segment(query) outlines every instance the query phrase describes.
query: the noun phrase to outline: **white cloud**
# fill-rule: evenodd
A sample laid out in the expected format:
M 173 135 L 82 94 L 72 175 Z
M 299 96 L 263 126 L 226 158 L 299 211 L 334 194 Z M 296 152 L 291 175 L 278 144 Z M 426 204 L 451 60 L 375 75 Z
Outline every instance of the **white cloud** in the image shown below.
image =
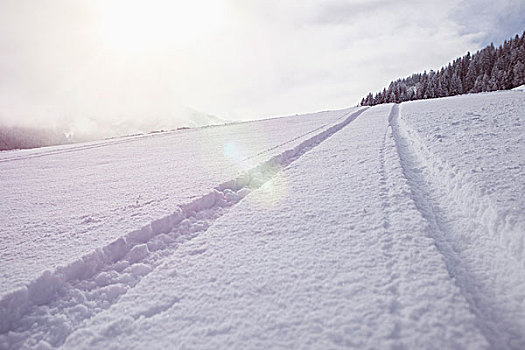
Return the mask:
M 487 45 L 491 42 L 498 45 L 515 34 L 521 35 L 525 29 L 525 1 L 521 0 L 500 0 L 496 1 L 490 0 L 479 0 L 475 1 L 467 1 L 461 2 L 453 9 L 451 17 L 462 27 L 461 34 L 466 33 L 476 33 L 480 36 L 482 45 Z

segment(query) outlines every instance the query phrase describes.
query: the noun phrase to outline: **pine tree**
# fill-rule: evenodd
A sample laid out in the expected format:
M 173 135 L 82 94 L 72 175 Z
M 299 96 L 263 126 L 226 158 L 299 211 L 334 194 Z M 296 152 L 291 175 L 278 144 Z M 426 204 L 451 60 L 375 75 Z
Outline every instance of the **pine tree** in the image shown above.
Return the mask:
M 450 89 L 449 94 L 452 95 L 456 95 L 461 94 L 463 89 L 461 81 L 457 72 L 455 72 L 452 77 L 450 85 Z
M 475 61 L 476 60 L 471 60 L 469 66 L 468 70 L 463 81 L 463 93 L 466 93 L 473 92 L 476 80 L 478 75 L 477 70 L 477 65 Z
M 523 84 L 525 84 L 525 64 L 523 64 L 519 59 L 518 62 L 514 65 L 513 72 L 513 86 L 519 86 Z

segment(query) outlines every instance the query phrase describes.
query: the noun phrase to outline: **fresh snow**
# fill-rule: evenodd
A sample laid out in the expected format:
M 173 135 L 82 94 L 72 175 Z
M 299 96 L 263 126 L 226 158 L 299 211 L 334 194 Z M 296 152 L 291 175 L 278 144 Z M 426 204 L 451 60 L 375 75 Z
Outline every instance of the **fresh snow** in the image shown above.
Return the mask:
M 525 94 L 508 92 L 501 97 L 498 93 L 446 99 L 446 103 L 436 100 L 423 103 L 417 102 L 401 105 L 401 118 L 396 118 L 394 125 L 400 136 L 400 153 L 406 169 L 405 174 L 412 184 L 414 200 L 431 226 L 430 235 L 443 255 L 449 270 L 462 290 L 477 318 L 477 323 L 496 349 L 525 349 L 525 214 L 525 183 L 524 179 L 525 157 Z
M 166 134 L 81 146 L 0 153 L 3 203 L 1 233 L 0 349 L 37 348 L 89 349 L 196 348 L 326 348 L 525 349 L 524 181 L 525 149 L 525 94 L 518 90 L 385 105 Z
M 224 126 L 185 130 L 168 133 L 72 145 L 58 146 L 32 150 L 0 152 L 0 194 L 3 199 L 0 203 L 0 248 L 0 295 L 22 287 L 36 278 L 45 271 L 75 260 L 127 233 L 171 213 L 179 204 L 188 202 L 207 193 L 214 186 L 236 177 L 239 172 L 252 168 L 260 162 L 293 146 L 348 114 L 352 109 L 297 117 L 281 118 Z

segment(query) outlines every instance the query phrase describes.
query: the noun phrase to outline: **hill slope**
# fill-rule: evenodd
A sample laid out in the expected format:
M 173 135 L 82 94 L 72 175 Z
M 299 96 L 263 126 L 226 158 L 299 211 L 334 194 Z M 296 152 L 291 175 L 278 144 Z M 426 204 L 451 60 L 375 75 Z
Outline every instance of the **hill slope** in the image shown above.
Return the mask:
M 464 348 L 522 349 L 525 345 L 524 233 L 525 95 L 521 90 L 387 105 L 184 132 L 80 151 L 9 159 L 0 164 L 1 174 L 25 168 L 27 172 L 17 180 L 26 191 L 27 206 L 58 213 L 72 206 L 71 216 L 57 214 L 57 225 L 38 220 L 34 210 L 22 217 L 19 209 L 8 212 L 10 220 L 3 223 L 6 246 L 23 248 L 18 254 L 1 251 L 9 269 L 26 264 L 21 277 L 3 270 L 3 296 L 0 302 L 0 348 L 37 346 L 64 349 L 174 347 L 200 348 L 293 347 L 322 348 Z M 30 198 L 41 198 L 40 186 L 61 174 L 55 170 L 77 155 L 79 163 L 68 169 L 70 176 L 94 168 L 93 181 L 80 185 L 87 176 L 71 176 L 71 192 L 82 194 L 77 204 L 69 198 L 32 203 Z M 119 202 L 94 201 L 102 188 L 123 190 Z M 51 270 L 36 278 L 39 271 L 18 255 L 37 255 Z M 30 222 L 39 241 L 36 245 L 14 233 L 24 231 Z M 141 142 L 152 142 L 157 151 L 136 159 Z M 44 159 L 51 172 L 42 177 L 31 170 Z M 121 158 L 127 154 L 150 167 L 144 171 Z M 15 181 L 2 189 L 4 197 L 17 198 Z M 201 140 L 210 140 L 210 146 L 199 153 Z M 134 231 L 140 221 L 150 223 Z M 99 242 L 76 244 L 101 237 Z M 128 225 L 136 213 L 141 219 Z M 140 191 L 129 197 L 124 190 Z M 118 202 L 130 205 L 119 211 Z M 138 183 L 121 183 L 135 177 Z M 162 162 L 173 151 L 175 158 Z M 97 187 L 101 181 L 109 187 Z

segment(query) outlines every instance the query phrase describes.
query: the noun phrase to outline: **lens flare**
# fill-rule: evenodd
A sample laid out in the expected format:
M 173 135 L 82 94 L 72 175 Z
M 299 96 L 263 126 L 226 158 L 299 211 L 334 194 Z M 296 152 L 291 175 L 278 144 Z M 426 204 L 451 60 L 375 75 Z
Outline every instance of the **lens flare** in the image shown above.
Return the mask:
M 223 148 L 224 148 L 224 154 L 225 158 L 226 158 L 232 162 L 237 163 L 238 163 L 242 160 L 239 148 L 236 142 L 230 141 L 225 144 Z
M 282 204 L 287 197 L 289 193 L 289 188 L 288 181 L 285 175 L 282 171 L 278 171 L 270 180 L 265 183 L 258 189 L 252 195 L 248 196 L 246 200 L 252 201 L 259 209 L 264 210 L 274 208 Z

